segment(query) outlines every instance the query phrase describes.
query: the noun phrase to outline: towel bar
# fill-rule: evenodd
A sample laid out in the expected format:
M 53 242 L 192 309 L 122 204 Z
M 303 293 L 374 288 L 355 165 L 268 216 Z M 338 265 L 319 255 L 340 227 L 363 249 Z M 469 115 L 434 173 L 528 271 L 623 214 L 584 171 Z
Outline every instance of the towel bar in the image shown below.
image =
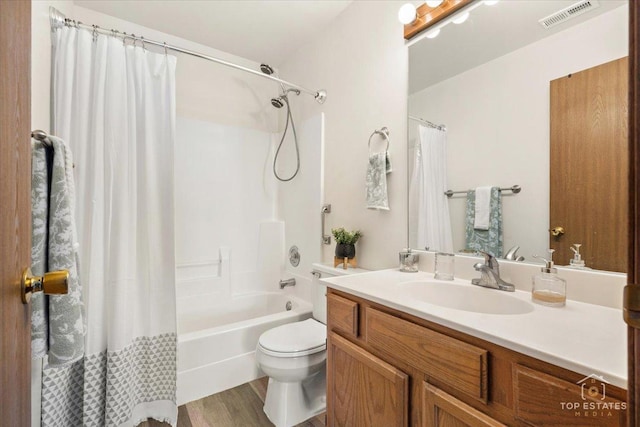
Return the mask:
M 511 187 L 501 188 L 498 190 L 503 191 L 511 191 L 515 194 L 519 193 L 522 189 L 519 185 L 514 185 Z M 454 194 L 467 193 L 470 191 L 474 191 L 470 189 L 471 190 L 457 191 L 448 190 L 444 192 L 445 195 L 450 198 Z

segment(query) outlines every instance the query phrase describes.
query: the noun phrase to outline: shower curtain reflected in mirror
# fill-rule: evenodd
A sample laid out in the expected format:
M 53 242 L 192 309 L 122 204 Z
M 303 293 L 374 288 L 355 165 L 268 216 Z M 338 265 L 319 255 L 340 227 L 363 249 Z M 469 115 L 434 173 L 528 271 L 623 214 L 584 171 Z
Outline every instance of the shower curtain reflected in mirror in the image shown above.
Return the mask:
M 449 213 L 448 199 L 444 193 L 447 189 L 446 131 L 422 125 L 417 125 L 418 138 L 414 146 L 412 172 L 409 189 L 409 247 L 447 252 L 453 252 L 451 224 Z
M 132 426 L 150 417 L 175 425 L 177 416 L 175 400 L 176 384 L 176 345 L 174 220 L 175 57 L 124 44 L 122 39 L 101 35 L 94 37 L 90 31 L 66 27 L 53 33 L 53 132 L 68 142 L 75 159 L 76 211 L 79 262 L 86 316 L 85 358 L 65 367 L 44 366 L 42 386 L 42 426 Z

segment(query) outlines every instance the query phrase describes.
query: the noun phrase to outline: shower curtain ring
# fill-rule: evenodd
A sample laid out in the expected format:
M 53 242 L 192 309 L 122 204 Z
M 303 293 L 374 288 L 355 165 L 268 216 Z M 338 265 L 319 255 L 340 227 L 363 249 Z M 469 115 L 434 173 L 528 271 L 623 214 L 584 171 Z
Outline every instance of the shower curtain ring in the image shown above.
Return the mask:
M 144 51 L 146 51 L 146 47 L 144 41 L 144 37 L 142 36 L 140 36 L 142 47 Z
M 168 55 L 168 49 L 167 44 L 168 43 L 164 42 L 163 43 L 165 55 Z
M 99 26 L 95 25 L 96 24 L 92 25 L 93 29 L 92 33 L 92 37 L 94 44 L 97 41 L 98 35 L 97 31 L 98 27 Z

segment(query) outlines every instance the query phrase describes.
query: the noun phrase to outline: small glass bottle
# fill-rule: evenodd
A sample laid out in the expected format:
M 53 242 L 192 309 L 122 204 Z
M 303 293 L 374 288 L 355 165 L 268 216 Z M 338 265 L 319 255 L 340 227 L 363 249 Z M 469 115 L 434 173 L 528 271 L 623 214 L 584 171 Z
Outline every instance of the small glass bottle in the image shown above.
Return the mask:
M 541 272 L 532 278 L 532 301 L 536 303 L 548 306 L 559 307 L 565 306 L 566 302 L 566 280 L 558 277 L 557 272 L 552 259 L 553 249 L 549 249 L 550 256 L 548 260 L 535 254 L 533 258 L 538 258 L 545 261 L 545 267 L 541 268 Z

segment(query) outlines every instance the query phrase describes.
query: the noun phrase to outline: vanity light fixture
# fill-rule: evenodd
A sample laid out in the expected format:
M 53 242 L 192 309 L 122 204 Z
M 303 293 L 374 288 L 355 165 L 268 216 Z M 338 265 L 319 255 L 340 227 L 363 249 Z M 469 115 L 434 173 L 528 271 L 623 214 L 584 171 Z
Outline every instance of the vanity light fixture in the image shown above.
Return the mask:
M 407 3 L 400 7 L 398 14 L 398 18 L 401 23 L 405 25 L 411 24 L 415 22 L 417 17 L 416 7 L 412 3 Z
M 429 9 L 426 3 L 420 6 L 417 10 L 415 20 L 410 23 L 405 25 L 404 32 L 404 36 L 406 40 L 411 40 L 409 44 L 413 44 L 423 37 L 431 39 L 437 37 L 443 27 L 450 23 L 461 24 L 468 20 L 471 11 L 483 5 L 487 5 L 491 6 L 499 2 L 497 0 L 448 0 L 439 7 L 435 9 Z M 418 33 L 423 33 L 418 37 L 414 38 Z
M 469 17 L 470 16 L 469 12 L 465 12 L 463 13 L 458 15 L 451 21 L 455 24 L 461 24 L 465 22 Z
M 443 3 L 444 0 L 427 0 L 425 3 L 431 8 L 435 8 L 439 6 Z
M 432 39 L 436 37 L 440 34 L 440 28 L 436 28 L 432 30 L 431 30 L 426 33 L 426 37 L 430 39 Z

